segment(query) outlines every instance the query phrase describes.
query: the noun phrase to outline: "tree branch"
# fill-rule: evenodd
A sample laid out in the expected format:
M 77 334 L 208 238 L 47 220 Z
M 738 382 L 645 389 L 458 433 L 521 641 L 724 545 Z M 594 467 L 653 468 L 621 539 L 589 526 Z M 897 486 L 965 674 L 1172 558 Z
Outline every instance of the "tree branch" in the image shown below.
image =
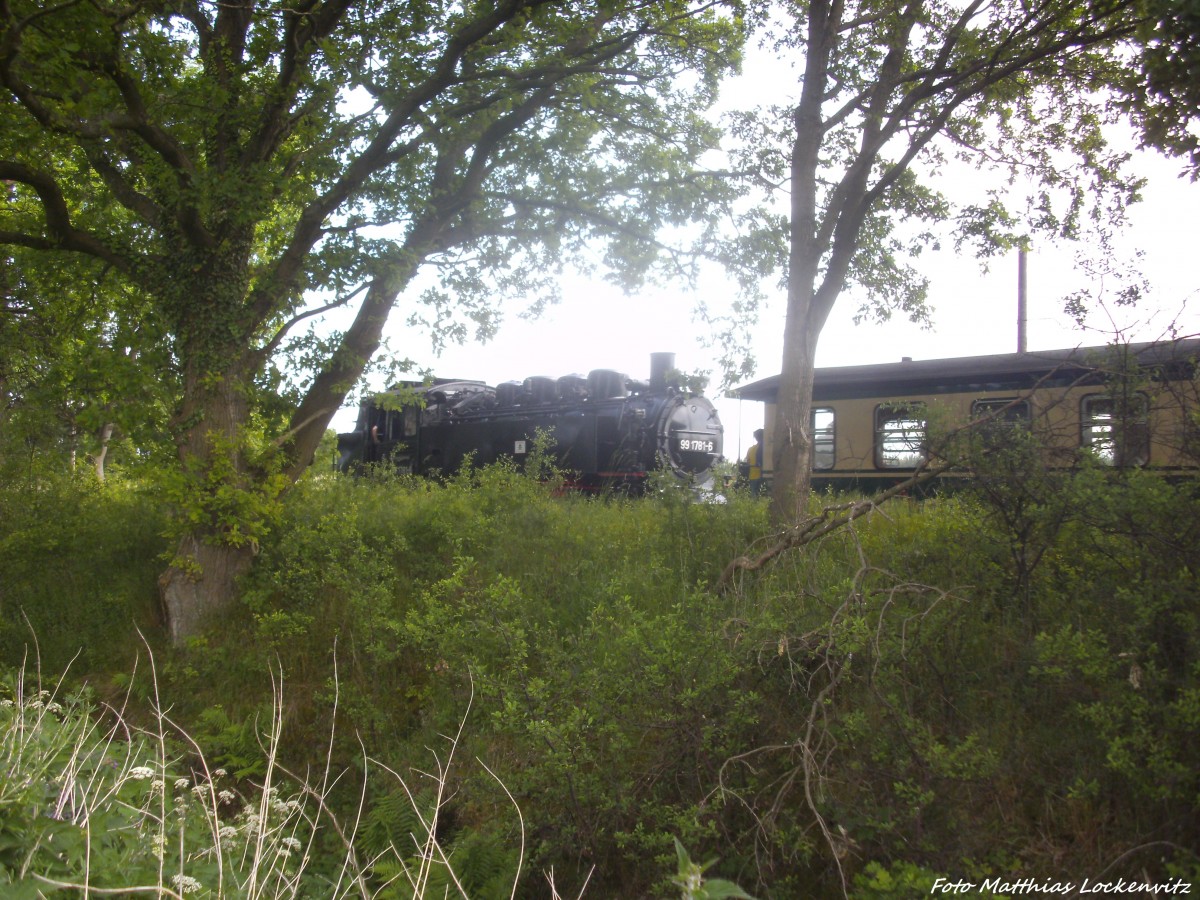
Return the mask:
M 26 184 L 36 192 L 41 202 L 49 238 L 10 232 L 3 232 L 4 243 L 11 243 L 36 249 L 58 249 L 76 251 L 98 258 L 127 274 L 134 269 L 130 261 L 90 233 L 74 227 L 66 200 L 53 176 L 46 172 L 32 169 L 16 162 L 0 160 L 0 179 Z

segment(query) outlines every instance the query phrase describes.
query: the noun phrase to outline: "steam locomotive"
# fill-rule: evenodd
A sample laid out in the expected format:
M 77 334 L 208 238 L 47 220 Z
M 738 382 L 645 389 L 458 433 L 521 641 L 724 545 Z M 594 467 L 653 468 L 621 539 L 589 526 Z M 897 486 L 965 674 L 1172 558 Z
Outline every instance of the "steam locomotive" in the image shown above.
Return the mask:
M 355 431 L 338 435 L 338 470 L 345 472 L 359 471 L 369 464 L 384 464 L 401 473 L 439 476 L 457 472 L 466 462 L 479 467 L 507 457 L 523 466 L 540 432 L 548 436 L 547 456 L 568 475 L 570 486 L 589 492 L 617 488 L 635 493 L 643 488 L 651 471 L 664 470 L 696 483 L 704 483 L 722 454 L 723 426 L 711 401 L 683 389 L 673 379 L 674 353 L 651 354 L 651 375 L 644 383 L 610 369 L 593 370 L 586 376 L 570 375 L 555 379 L 538 376 L 492 386 L 479 381 L 436 381 L 430 385 L 401 385 L 362 403 Z

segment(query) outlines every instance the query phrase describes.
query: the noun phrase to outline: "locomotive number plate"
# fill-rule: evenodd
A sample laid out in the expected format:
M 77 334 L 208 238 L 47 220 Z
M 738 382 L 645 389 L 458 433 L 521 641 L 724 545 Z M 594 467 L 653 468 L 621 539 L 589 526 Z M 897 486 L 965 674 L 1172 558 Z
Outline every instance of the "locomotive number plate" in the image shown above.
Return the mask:
M 676 448 L 681 452 L 714 453 L 718 451 L 718 441 L 711 436 L 691 434 L 681 434 L 676 437 Z

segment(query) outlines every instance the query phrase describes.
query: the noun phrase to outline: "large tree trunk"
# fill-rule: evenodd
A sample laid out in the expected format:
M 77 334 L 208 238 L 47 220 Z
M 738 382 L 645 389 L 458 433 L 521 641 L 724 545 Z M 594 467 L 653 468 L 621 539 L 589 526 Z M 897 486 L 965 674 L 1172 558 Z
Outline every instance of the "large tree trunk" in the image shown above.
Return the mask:
M 250 545 L 236 546 L 223 542 L 219 534 L 206 536 L 196 530 L 182 536 L 176 551 L 176 562 L 159 577 L 158 584 L 166 629 L 171 642 L 177 646 L 198 635 L 230 608 L 237 596 L 237 580 L 250 569 L 254 551 Z
M 250 421 L 251 379 L 231 348 L 227 358 L 232 363 L 219 375 L 195 365 L 187 367 L 184 380 L 184 399 L 178 414 L 186 429 L 180 437 L 179 454 L 185 488 L 175 499 L 179 508 L 175 511 L 187 525 L 181 531 L 172 564 L 158 578 L 163 617 L 172 643 L 179 645 L 200 634 L 204 626 L 228 611 L 237 598 L 236 580 L 248 571 L 271 504 L 269 481 L 255 463 L 246 458 L 246 429 Z
M 268 492 L 281 489 L 280 480 L 267 478 L 268 474 L 283 475 L 286 485 L 298 480 L 311 462 L 318 442 L 346 394 L 380 344 L 383 327 L 394 301 L 417 267 L 411 264 L 391 270 L 374 280 L 350 329 L 294 414 L 289 431 L 276 440 L 281 455 L 270 472 L 260 471 L 245 455 L 244 431 L 250 421 L 253 374 L 267 354 L 248 351 L 244 345 L 228 344 L 223 353 L 202 352 L 194 355 L 197 360 L 225 360 L 222 374 L 215 378 L 200 362 L 189 366 L 184 382 L 184 400 L 178 419 L 190 424 L 180 441 L 180 459 L 190 485 L 183 512 L 193 525 L 181 536 L 172 565 L 158 578 L 162 610 L 171 641 L 178 645 L 197 635 L 231 608 L 238 596 L 237 581 L 250 569 L 257 547 L 254 535 L 261 533 L 265 511 L 277 498 Z M 238 518 L 238 510 L 250 510 L 243 521 Z M 239 506 L 239 496 L 251 501 Z
M 817 176 L 822 135 L 821 108 L 826 80 L 830 39 L 827 28 L 828 5 L 814 2 L 810 16 L 809 50 L 801 99 L 794 113 L 795 134 L 790 155 L 790 218 L 787 305 L 780 384 L 774 429 L 772 436 L 774 476 L 770 507 L 771 522 L 782 527 L 801 521 L 810 495 L 812 450 L 811 413 L 817 342 L 831 306 L 829 299 L 818 294 L 817 286 L 824 243 L 818 218 Z
M 815 378 L 815 360 L 819 337 L 844 286 L 872 198 L 867 189 L 873 153 L 861 152 L 836 188 L 820 198 L 818 175 L 823 169 L 821 150 L 827 126 L 822 113 L 831 80 L 830 62 L 840 37 L 843 6 L 838 0 L 814 0 L 809 5 L 806 61 L 801 97 L 793 115 L 794 134 L 789 163 L 790 209 L 788 297 L 781 376 L 773 440 L 775 473 L 770 510 L 772 523 L 782 527 L 800 522 L 806 513 L 812 482 L 812 394 Z M 868 116 L 863 139 L 864 148 L 878 138 L 878 122 Z
M 807 335 L 805 316 L 788 310 L 784 359 L 781 373 L 775 421 L 772 434 L 774 475 L 769 516 L 774 525 L 783 526 L 794 524 L 803 518 L 811 489 L 811 470 L 812 448 L 811 417 L 815 351 L 817 331 Z

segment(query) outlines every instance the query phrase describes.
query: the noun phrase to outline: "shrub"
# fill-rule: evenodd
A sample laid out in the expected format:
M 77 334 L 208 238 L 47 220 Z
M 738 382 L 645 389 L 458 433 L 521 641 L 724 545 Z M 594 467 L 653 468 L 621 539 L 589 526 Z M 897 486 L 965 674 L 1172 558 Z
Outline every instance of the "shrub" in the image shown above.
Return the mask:
M 157 576 L 162 564 L 164 518 L 152 492 L 141 485 L 116 478 L 100 484 L 90 474 L 54 476 L 47 474 L 41 478 L 0 484 L 0 663 L 16 666 L 34 655 L 27 649 L 37 641 L 37 654 L 50 671 L 64 671 L 75 659 L 75 668 L 90 672 L 127 668 L 138 648 L 137 629 L 154 634 L 157 620 Z

